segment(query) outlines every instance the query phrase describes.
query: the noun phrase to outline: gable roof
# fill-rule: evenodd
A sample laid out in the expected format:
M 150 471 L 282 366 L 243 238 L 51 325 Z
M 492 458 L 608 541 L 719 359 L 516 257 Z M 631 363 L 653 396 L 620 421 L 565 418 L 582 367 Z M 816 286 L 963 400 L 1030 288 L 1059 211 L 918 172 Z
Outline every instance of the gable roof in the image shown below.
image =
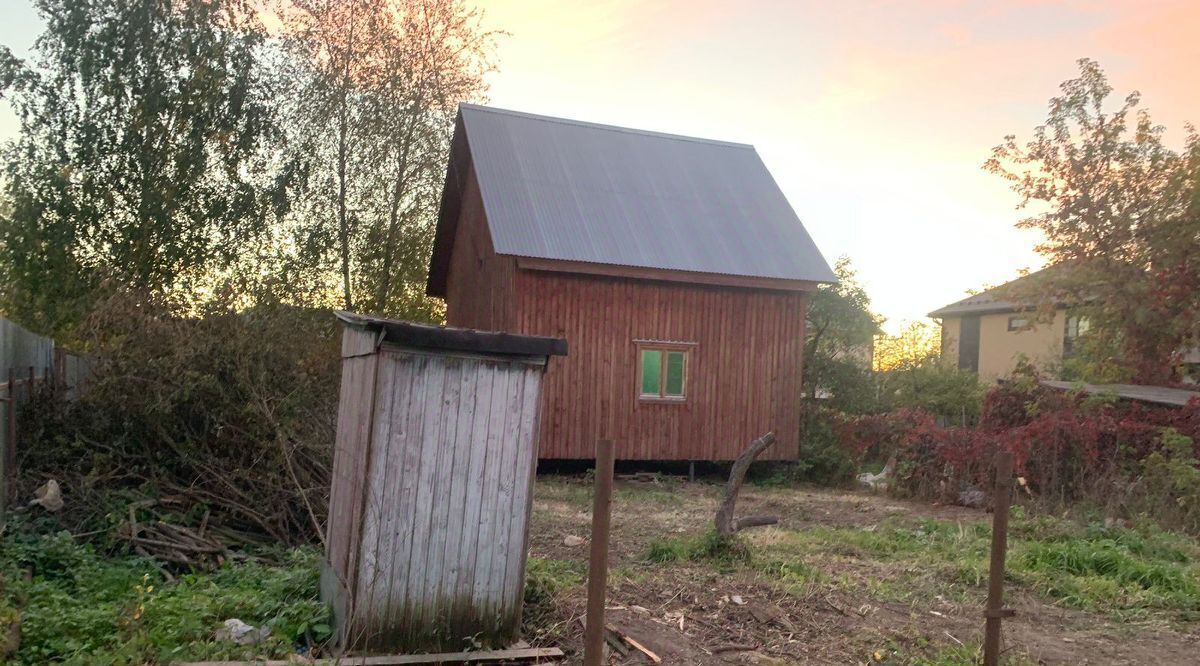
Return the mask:
M 941 318 L 949 316 L 958 316 L 976 314 L 986 314 L 1012 312 L 1022 309 L 1018 304 L 999 298 L 997 291 L 1001 287 L 995 287 L 952 303 L 929 313 L 928 318 Z
M 459 108 L 427 292 L 443 296 L 462 189 L 468 163 L 475 169 L 495 251 L 503 255 L 620 266 L 816 282 L 834 282 L 835 276 L 752 146 L 643 131 L 462 104 Z
M 1046 283 L 1061 273 L 1065 268 L 1065 264 L 1055 264 L 1019 277 L 1010 281 L 965 298 L 928 313 L 929 318 L 943 318 L 948 316 L 979 315 L 1033 310 L 1039 302 L 1033 301 L 1026 302 L 1025 297 L 1041 291 L 1046 286 L 1038 283 Z M 1012 300 L 1014 294 L 1020 294 L 1022 301 Z

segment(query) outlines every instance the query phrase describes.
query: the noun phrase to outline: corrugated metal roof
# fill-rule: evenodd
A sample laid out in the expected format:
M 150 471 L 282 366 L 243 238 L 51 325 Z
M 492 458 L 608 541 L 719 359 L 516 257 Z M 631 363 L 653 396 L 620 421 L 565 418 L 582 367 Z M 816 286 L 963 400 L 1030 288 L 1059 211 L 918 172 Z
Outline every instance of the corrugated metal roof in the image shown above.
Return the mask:
M 478 179 L 495 249 L 499 254 L 628 266 L 811 281 L 835 281 L 834 274 L 752 146 L 670 135 L 574 121 L 464 104 L 460 106 L 461 124 Z

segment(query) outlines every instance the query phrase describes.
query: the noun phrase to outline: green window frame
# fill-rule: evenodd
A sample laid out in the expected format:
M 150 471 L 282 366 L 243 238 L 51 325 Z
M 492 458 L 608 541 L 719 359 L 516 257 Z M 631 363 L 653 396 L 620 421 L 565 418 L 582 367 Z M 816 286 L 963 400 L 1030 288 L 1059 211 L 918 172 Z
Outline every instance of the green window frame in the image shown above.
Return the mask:
M 640 399 L 651 401 L 686 401 L 687 379 L 688 375 L 689 351 L 688 347 L 668 346 L 638 345 L 638 394 Z

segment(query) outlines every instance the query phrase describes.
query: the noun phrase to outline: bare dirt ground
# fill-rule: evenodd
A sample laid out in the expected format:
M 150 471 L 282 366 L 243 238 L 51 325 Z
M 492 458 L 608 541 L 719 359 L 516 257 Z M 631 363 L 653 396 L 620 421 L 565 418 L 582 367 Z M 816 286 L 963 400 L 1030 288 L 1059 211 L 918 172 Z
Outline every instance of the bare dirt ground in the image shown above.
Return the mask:
M 609 621 L 659 655 L 665 664 L 876 664 L 973 664 L 982 638 L 984 580 L 962 583 L 938 568 L 911 561 L 871 557 L 852 546 L 825 541 L 818 550 L 793 554 L 788 544 L 833 530 L 874 531 L 880 524 L 914 524 L 930 519 L 969 525 L 990 519 L 984 511 L 903 501 L 868 493 L 806 488 L 743 488 L 738 515 L 769 513 L 780 516 L 780 525 L 744 532 L 750 559 L 725 562 L 706 558 L 656 562 L 648 557 L 653 545 L 697 540 L 709 530 L 722 490 L 718 483 L 669 480 L 652 482 L 618 481 L 613 507 L 613 529 L 610 556 Z M 1017 609 L 1017 617 L 1005 621 L 1005 647 L 1010 663 L 1079 664 L 1200 664 L 1200 626 L 1151 618 L 1133 622 L 1060 606 L 1012 583 L 1008 585 L 1008 604 Z M 533 514 L 531 555 L 570 572 L 572 578 L 526 637 L 535 643 L 559 645 L 578 663 L 580 659 L 588 545 L 569 538 L 590 536 L 590 486 L 584 479 L 544 476 L 538 478 Z M 614 652 L 613 663 L 647 663 L 637 651 L 625 656 Z

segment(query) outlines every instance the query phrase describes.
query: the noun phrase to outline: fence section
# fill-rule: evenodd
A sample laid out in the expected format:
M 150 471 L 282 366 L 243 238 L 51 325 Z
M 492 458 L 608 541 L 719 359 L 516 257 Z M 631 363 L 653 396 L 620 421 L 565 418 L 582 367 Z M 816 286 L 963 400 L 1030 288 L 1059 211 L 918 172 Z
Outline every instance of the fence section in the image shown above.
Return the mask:
M 22 407 L 37 395 L 39 384 L 49 384 L 62 391 L 69 400 L 77 397 L 86 380 L 88 365 L 86 358 L 58 347 L 53 339 L 36 334 L 4 318 L 0 318 L 0 518 L 4 515 L 12 496 L 13 481 L 17 472 L 17 453 L 20 432 L 18 418 Z

